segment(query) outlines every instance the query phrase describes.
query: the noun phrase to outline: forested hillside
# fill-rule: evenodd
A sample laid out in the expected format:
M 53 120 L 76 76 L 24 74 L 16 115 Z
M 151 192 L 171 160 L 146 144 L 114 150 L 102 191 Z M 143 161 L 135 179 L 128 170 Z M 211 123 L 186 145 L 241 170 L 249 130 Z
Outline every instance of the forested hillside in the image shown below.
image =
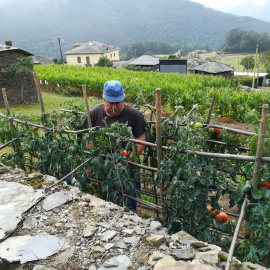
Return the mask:
M 98 1 L 90 0 L 82 0 L 78 1 L 72 0 L 23 1 L 9 0 L 0 5 L 1 28 L 0 35 L 0 44 L 7 40 L 12 40 L 14 45 L 18 46 L 35 54 L 42 54 L 50 56 L 58 53 L 57 42 L 57 37 L 61 38 L 64 52 L 70 49 L 74 43 L 81 41 L 96 40 L 120 47 L 135 41 L 162 41 L 173 44 L 173 43 L 200 47 L 207 46 L 217 49 L 224 44 L 226 33 L 237 27 L 244 30 L 253 30 L 260 33 L 265 32 L 270 34 L 270 24 L 250 17 L 240 17 L 206 8 L 202 5 L 186 0 L 135 0 L 102 0 Z M 12 10 L 10 7 L 13 2 Z

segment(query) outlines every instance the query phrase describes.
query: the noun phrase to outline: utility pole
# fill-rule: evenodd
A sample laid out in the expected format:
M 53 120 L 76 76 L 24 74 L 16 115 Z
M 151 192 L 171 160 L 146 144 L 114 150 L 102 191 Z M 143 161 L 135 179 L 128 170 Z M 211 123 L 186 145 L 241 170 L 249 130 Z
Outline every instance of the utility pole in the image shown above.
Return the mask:
M 61 64 L 63 64 L 63 62 L 64 64 L 62 51 L 61 46 L 60 39 L 58 36 L 58 41 L 60 53 L 61 59 Z
M 259 85 L 258 87 L 259 83 L 259 70 L 260 62 L 260 58 L 261 54 L 259 54 L 258 57 L 258 65 L 257 78 L 257 86 L 259 89 Z
M 257 59 L 258 49 L 259 45 L 257 43 L 256 48 L 256 52 L 254 66 L 253 83 L 252 81 L 252 91 L 254 89 L 255 75 L 257 64 Z
M 51 47 L 52 53 L 52 59 L 54 59 L 54 49 L 53 42 L 51 42 L 51 45 L 52 49 Z

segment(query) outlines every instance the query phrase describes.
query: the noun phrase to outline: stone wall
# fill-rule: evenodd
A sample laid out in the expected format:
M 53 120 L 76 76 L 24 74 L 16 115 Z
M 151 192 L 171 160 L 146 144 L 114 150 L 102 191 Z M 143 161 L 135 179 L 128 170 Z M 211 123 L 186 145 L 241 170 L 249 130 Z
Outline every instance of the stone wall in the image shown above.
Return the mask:
M 29 56 L 22 52 L 24 51 L 16 50 L 9 50 L 0 52 L 0 89 L 5 88 L 6 90 L 8 101 L 10 106 L 21 103 L 33 103 L 38 102 L 38 98 L 33 76 L 29 76 L 28 78 L 21 79 L 23 78 L 12 76 L 14 77 L 7 77 L 2 74 L 1 69 L 9 66 L 10 64 L 15 63 L 20 56 Z M 1 92 L 0 97 L 0 107 L 4 107 L 4 102 L 3 97 Z

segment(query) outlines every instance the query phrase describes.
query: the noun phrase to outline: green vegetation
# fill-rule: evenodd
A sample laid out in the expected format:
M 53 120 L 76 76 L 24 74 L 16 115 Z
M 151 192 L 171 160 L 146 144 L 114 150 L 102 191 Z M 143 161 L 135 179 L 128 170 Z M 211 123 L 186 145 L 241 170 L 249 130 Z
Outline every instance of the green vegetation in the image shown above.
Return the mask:
M 102 98 L 102 91 L 104 83 L 108 80 L 115 79 L 121 81 L 126 90 L 126 97 L 127 101 L 137 102 L 144 105 L 155 100 L 155 88 L 162 88 L 162 101 L 169 111 L 173 111 L 175 106 L 183 106 L 187 111 L 191 109 L 194 104 L 200 104 L 198 110 L 201 114 L 205 114 L 209 109 L 213 93 L 217 94 L 213 113 L 217 116 L 229 117 L 240 122 L 249 122 L 251 121 L 249 112 L 255 110 L 252 120 L 259 119 L 261 111 L 261 105 L 269 102 L 269 94 L 256 92 L 243 92 L 238 89 L 238 84 L 235 80 L 212 76 L 192 75 L 165 74 L 154 72 L 134 72 L 126 70 L 92 67 L 92 68 L 72 66 L 35 66 L 35 70 L 39 77 L 44 83 L 45 79 L 49 84 L 42 83 L 42 89 L 45 90 L 71 96 L 82 96 L 81 84 L 86 84 L 88 95 Z
M 266 256 L 270 256 L 269 244 L 270 192 L 259 180 L 258 191 L 251 190 L 251 182 L 253 171 L 253 164 L 245 161 L 203 157 L 191 153 L 186 155 L 185 150 L 232 154 L 247 154 L 239 146 L 250 147 L 252 156 L 256 153 L 258 134 L 247 137 L 220 129 L 216 130 L 210 129 L 197 122 L 201 118 L 195 113 L 189 117 L 186 126 L 179 126 L 179 117 L 183 120 L 186 116 L 185 110 L 180 107 L 168 118 L 162 120 L 162 145 L 166 145 L 170 148 L 162 153 L 161 166 L 155 174 L 154 181 L 158 194 L 161 181 L 164 181 L 164 203 L 163 207 L 166 212 L 165 222 L 171 233 L 184 230 L 200 240 L 214 243 L 227 249 L 231 242 L 231 237 L 235 226 L 230 218 L 224 224 L 207 211 L 209 205 L 216 211 L 221 211 L 219 201 L 222 195 L 230 196 L 230 206 L 241 206 L 245 194 L 249 195 L 245 217 L 247 230 L 251 232 L 249 239 L 238 240 L 236 252 L 239 259 L 256 263 Z M 1 160 L 5 164 L 26 169 L 25 163 L 32 166 L 26 170 L 31 171 L 34 165 L 41 173 L 52 175 L 61 178 L 88 159 L 92 160 L 72 174 L 74 179 L 68 178 L 67 181 L 79 187 L 85 191 L 96 195 L 98 187 L 103 199 L 109 200 L 122 206 L 129 205 L 130 201 L 123 194 L 135 195 L 136 193 L 131 175 L 137 175 L 139 168 L 134 168 L 128 164 L 128 158 L 121 154 L 122 149 L 136 152 L 136 147 L 126 139 L 132 135 L 130 129 L 125 125 L 116 123 L 110 127 L 90 130 L 78 136 L 69 132 L 80 129 L 80 124 L 86 115 L 55 113 L 45 115 L 48 121 L 47 126 L 50 130 L 40 130 L 27 124 L 20 124 L 0 117 L 0 143 L 5 143 L 9 141 L 13 152 L 2 155 Z M 141 164 L 157 168 L 157 154 L 155 148 L 147 147 Z M 147 142 L 156 142 L 156 129 L 146 120 L 147 133 Z M 270 173 L 268 164 L 261 164 L 260 178 L 268 180 Z M 268 128 L 263 151 L 263 155 L 269 157 L 269 128 Z M 86 142 L 95 139 L 95 148 L 88 148 Z M 218 141 L 227 144 L 208 144 L 207 139 Z M 83 109 L 70 103 L 68 109 Z M 155 114 L 155 108 L 146 103 L 146 108 L 151 109 Z M 152 201 L 148 196 L 142 196 L 145 200 Z M 136 154 L 131 161 L 136 162 Z M 209 195 L 209 190 L 217 190 Z M 267 260 L 267 267 L 270 266 L 269 260 Z M 83 154 L 85 150 L 89 152 L 85 155 Z
M 111 67 L 113 66 L 113 62 L 111 60 L 104 56 L 101 56 L 98 61 L 96 65 L 94 66 L 101 67 Z
M 225 46 L 224 44 L 223 49 L 225 52 L 236 53 L 242 52 L 243 53 L 252 53 L 256 50 L 256 45 L 259 44 L 259 48 L 261 52 L 264 52 L 270 50 L 270 36 L 266 33 L 265 32 L 261 34 L 257 32 L 253 31 L 246 31 L 239 28 L 236 28 L 231 30 L 227 33 L 225 41 Z
M 64 108 L 66 108 L 64 104 L 68 104 L 72 102 L 75 106 L 79 106 L 84 103 L 83 102 L 82 98 L 78 97 L 65 97 L 62 95 L 53 93 L 43 92 L 42 95 L 46 113 L 51 113 L 54 111 L 59 111 L 59 109 Z M 41 113 L 40 105 L 41 104 L 38 103 L 34 104 L 19 104 L 15 105 L 10 108 L 11 112 L 12 115 L 17 116 L 23 115 L 28 117 L 29 119 L 29 116 L 33 116 L 35 118 L 42 114 Z M 6 109 L 4 108 L 0 108 L 0 113 L 6 114 Z M 95 104 L 96 102 L 93 98 L 93 103 Z

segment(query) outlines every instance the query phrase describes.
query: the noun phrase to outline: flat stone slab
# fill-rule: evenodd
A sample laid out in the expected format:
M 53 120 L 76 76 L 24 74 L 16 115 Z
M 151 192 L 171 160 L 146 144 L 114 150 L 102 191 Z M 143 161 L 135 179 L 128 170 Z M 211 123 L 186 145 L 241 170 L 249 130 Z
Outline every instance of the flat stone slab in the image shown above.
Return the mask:
M 45 259 L 48 257 L 61 251 L 63 251 L 70 247 L 69 243 L 63 239 L 55 236 L 44 234 L 33 236 L 28 235 L 22 236 L 11 237 L 0 243 L 0 258 L 5 260 L 11 263 L 15 262 L 20 261 L 20 263 L 24 263 L 37 260 Z
M 15 182 L 8 182 L 0 180 L 0 240 L 4 238 L 7 233 L 15 230 L 18 224 L 21 220 L 21 215 L 25 212 L 34 205 L 34 204 L 43 194 L 42 190 L 35 190 L 30 186 L 23 185 Z
M 47 211 L 51 210 L 62 205 L 63 204 L 68 203 L 66 202 L 71 201 L 74 199 L 78 198 L 80 192 L 78 188 L 73 188 L 69 191 L 64 191 L 56 192 L 46 197 L 43 203 L 43 209 Z

